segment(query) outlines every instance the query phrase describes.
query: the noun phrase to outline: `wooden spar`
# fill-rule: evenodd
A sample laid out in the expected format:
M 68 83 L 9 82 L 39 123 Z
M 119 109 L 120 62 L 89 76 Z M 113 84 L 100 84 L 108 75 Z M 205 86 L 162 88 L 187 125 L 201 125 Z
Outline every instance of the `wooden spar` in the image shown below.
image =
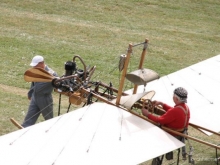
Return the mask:
M 199 129 L 212 133 L 217 135 L 220 136 L 220 133 L 216 132 L 201 126 L 195 124 L 189 123 L 189 125 L 199 130 Z
M 143 65 L 145 57 L 147 50 L 148 39 L 145 39 L 144 45 L 141 57 L 138 69 L 143 69 Z M 136 94 L 138 86 L 138 85 L 134 84 L 136 85 L 134 85 L 133 94 Z
M 132 53 L 132 45 L 130 42 L 128 49 L 125 62 L 123 70 L 121 77 L 120 85 L 119 88 L 116 101 L 116 105 L 119 105 L 121 96 L 122 94 L 124 84 L 125 78 L 126 75 L 129 62 L 131 53 Z
M 220 151 L 220 146 L 212 144 L 213 143 L 209 143 L 196 138 L 190 136 L 179 132 L 173 130 L 163 126 L 161 128 L 166 131 L 169 132 L 174 133 L 178 135 L 183 137 L 188 138 L 197 142 L 207 145 L 216 149 L 219 149 Z
M 213 148 L 218 149 L 220 150 L 220 146 L 214 145 L 216 144 L 209 143 L 205 141 L 201 140 L 197 138 L 195 138 L 191 136 L 175 131 L 163 126 L 161 126 L 161 130 L 162 129 L 167 132 L 173 133 L 178 135 L 192 140 L 203 144 L 206 145 L 207 145 Z M 122 107 L 119 105 L 117 105 L 105 99 L 105 98 L 98 95 L 94 93 L 93 92 L 93 96 L 100 100 L 101 101 L 105 102 L 106 103 L 120 108 L 126 111 L 131 113 L 132 114 L 145 120 L 157 126 L 158 126 L 157 123 L 147 118 L 136 113 L 132 111 L 127 110 L 126 108 Z M 86 89 L 82 88 L 83 91 L 86 92 L 90 93 L 90 91 Z
M 159 127 L 167 132 L 173 133 L 178 135 L 192 140 L 198 142 L 209 146 L 216 149 L 220 150 L 220 146 L 204 141 L 197 138 L 195 138 L 191 136 L 184 134 L 174 130 L 172 130 L 166 127 L 163 126 Z M 131 113 L 151 123 L 155 125 L 156 125 L 158 124 L 153 121 L 145 117 L 131 111 L 128 111 Z

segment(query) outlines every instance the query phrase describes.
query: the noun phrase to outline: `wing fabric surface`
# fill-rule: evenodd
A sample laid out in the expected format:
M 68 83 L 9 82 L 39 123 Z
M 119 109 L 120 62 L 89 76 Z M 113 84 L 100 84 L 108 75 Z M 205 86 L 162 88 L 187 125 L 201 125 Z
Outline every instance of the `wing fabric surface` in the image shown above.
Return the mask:
M 137 164 L 151 159 L 181 147 L 185 145 L 172 136 L 152 124 L 117 107 L 103 103 L 94 103 L 94 104 L 84 107 L 61 116 L 46 121 L 27 128 L 22 129 L 0 137 L 0 156 L 1 154 L 0 164 L 9 165 L 21 164 L 24 165 L 49 165 L 53 164 L 60 165 L 69 165 L 75 164 L 79 165 L 94 164 L 112 164 L 116 165 L 127 164 Z
M 174 105 L 172 98 L 174 89 L 181 86 L 188 90 L 188 106 L 190 107 L 191 113 L 190 123 L 204 127 L 216 132 L 220 132 L 220 122 L 219 118 L 220 114 L 220 70 L 220 55 L 216 56 L 208 59 L 173 73 L 162 77 L 158 80 L 153 81 L 147 84 L 146 89 L 150 90 L 154 90 L 156 94 L 152 100 L 160 100 L 172 106 Z M 213 134 L 206 131 L 202 131 L 208 135 Z M 138 87 L 143 89 L 143 86 Z
M 149 98 L 151 99 L 154 95 L 154 91 L 146 91 L 148 92 L 144 92 L 130 95 L 126 96 L 121 96 L 120 102 L 120 106 L 121 105 L 127 108 L 127 109 L 131 109 L 131 108 L 134 104 L 135 103 L 142 98 L 148 99 Z M 116 104 L 116 99 L 114 99 L 113 98 L 112 103 Z M 127 92 L 128 94 L 128 91 Z

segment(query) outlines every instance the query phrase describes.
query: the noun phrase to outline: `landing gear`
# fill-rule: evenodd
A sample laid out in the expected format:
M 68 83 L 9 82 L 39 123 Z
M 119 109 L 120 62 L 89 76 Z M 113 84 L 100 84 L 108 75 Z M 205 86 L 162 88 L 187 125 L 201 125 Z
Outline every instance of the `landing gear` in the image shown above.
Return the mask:
M 163 160 L 164 156 L 165 155 L 161 156 L 161 159 L 160 157 L 154 158 L 151 165 L 162 165 Z

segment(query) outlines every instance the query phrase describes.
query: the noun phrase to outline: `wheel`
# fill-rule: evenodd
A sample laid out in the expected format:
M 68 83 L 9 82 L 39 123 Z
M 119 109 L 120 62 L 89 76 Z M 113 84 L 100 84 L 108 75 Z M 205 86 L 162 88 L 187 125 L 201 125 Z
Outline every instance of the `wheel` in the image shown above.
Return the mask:
M 155 158 L 154 158 L 152 162 L 152 165 L 161 165 L 161 162 L 159 157 Z

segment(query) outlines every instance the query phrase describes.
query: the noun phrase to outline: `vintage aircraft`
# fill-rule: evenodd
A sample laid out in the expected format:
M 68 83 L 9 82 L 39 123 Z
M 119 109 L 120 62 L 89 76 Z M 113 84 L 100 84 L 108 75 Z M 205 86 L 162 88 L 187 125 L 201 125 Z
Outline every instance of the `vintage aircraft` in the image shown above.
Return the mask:
M 220 106 L 217 95 L 220 92 L 218 86 L 220 77 L 212 72 L 220 69 L 220 55 L 176 72 L 160 78 L 156 72 L 150 69 L 143 68 L 144 59 L 147 51 L 148 40 L 146 38 L 145 42 L 135 45 L 129 44 L 127 54 L 120 56 L 119 69 L 122 73 L 119 88 L 117 89 L 100 81 L 96 82 L 92 82 L 92 76 L 95 71 L 96 66 L 88 68 L 80 56 L 74 56 L 72 61 L 67 61 L 65 67 L 66 71 L 65 75 L 59 78 L 51 76 L 49 73 L 39 68 L 32 68 L 26 71 L 24 75 L 25 82 L 51 82 L 56 89 L 57 92 L 68 97 L 70 104 L 81 106 L 78 110 L 65 114 L 27 128 L 22 129 L 0 137 L 1 155 L 0 164 L 66 164 L 137 164 L 160 156 L 182 147 L 185 145 L 169 134 L 173 132 L 179 135 L 198 142 L 216 149 L 216 157 L 218 156 L 217 152 L 220 147 L 214 144 L 174 131 L 162 126 L 161 128 L 154 126 L 157 125 L 137 112 L 145 105 L 153 113 L 160 115 L 165 112 L 159 107 L 156 107 L 152 104 L 151 99 L 159 99 L 171 104 L 172 93 L 174 88 L 180 86 L 184 87 L 189 91 L 190 95 L 188 102 L 191 112 L 191 116 L 190 125 L 209 135 L 214 134 L 220 136 L 220 120 L 217 118 L 220 114 Z M 144 45 L 139 64 L 138 70 L 130 73 L 126 73 L 132 51 L 132 48 L 139 45 Z M 123 86 L 126 79 L 134 84 L 134 88 L 123 92 Z M 159 159 L 154 159 L 154 164 L 162 164 L 163 156 Z M 78 58 L 84 69 L 78 69 L 76 61 Z M 189 154 L 189 162 L 193 164 L 192 155 Z M 20 128 L 22 128 L 17 122 L 12 119 L 12 122 Z

